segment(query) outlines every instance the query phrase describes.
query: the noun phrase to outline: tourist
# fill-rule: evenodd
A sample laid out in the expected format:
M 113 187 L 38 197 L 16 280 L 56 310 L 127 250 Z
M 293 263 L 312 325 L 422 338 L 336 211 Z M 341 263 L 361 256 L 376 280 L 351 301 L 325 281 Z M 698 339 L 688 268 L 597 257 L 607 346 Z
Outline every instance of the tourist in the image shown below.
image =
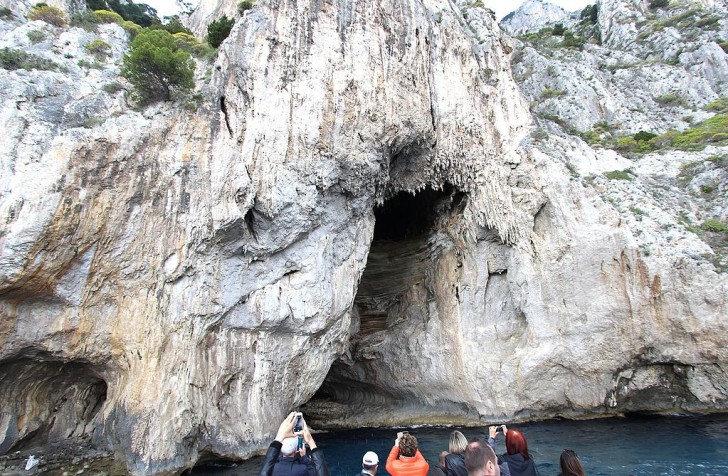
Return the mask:
M 502 428 L 506 442 L 506 453 L 498 456 L 498 460 L 499 464 L 506 463 L 511 476 L 537 476 L 536 466 L 528 451 L 527 443 L 522 433 L 516 430 L 508 430 L 504 424 L 499 427 L 495 426 L 489 427 L 489 438 L 488 442 L 495 450 L 495 440 L 498 428 Z
M 464 453 L 464 463 L 468 476 L 501 476 L 501 472 L 499 466 L 497 458 L 492 448 L 482 439 L 476 438 L 468 444 Z
M 561 472 L 558 476 L 585 476 L 585 472 L 582 466 L 578 456 L 574 450 L 566 449 L 561 453 L 560 460 L 560 464 Z
M 371 476 L 375 476 L 378 470 L 378 466 L 379 460 L 378 455 L 372 451 L 368 451 L 364 456 L 362 462 L 362 470 L 359 474 L 359 476 L 364 476 L 368 475 Z
M 391 476 L 426 476 L 429 469 L 429 465 L 418 449 L 417 438 L 407 432 L 399 432 L 387 459 L 385 469 L 389 472 Z
M 467 471 L 464 464 L 464 453 L 468 443 L 464 435 L 460 431 L 454 430 L 450 435 L 448 448 L 449 452 L 445 458 L 445 466 L 444 471 L 447 476 L 467 476 Z
M 328 476 L 329 472 L 322 452 L 318 448 L 301 413 L 291 412 L 280 425 L 275 439 L 268 448 L 259 476 Z M 294 432 L 294 428 L 300 421 L 301 427 L 301 432 Z
M 445 476 L 446 466 L 446 458 L 450 453 L 447 451 L 442 451 L 439 456 L 438 462 L 438 466 L 431 466 L 429 476 Z

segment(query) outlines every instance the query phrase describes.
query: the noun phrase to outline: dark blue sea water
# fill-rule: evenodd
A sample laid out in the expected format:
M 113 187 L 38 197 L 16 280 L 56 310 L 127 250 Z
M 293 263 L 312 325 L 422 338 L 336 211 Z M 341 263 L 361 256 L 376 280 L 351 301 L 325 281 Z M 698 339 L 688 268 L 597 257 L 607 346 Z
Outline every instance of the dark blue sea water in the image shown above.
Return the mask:
M 557 475 L 559 456 L 563 449 L 574 449 L 579 455 L 588 475 L 623 476 L 672 475 L 700 475 L 707 476 L 728 475 L 728 414 L 699 417 L 620 418 L 583 421 L 555 420 L 512 425 L 508 428 L 521 430 L 524 434 L 541 476 Z M 315 439 L 324 452 L 332 476 L 353 476 L 358 472 L 362 455 L 369 450 L 377 452 L 382 462 L 379 474 L 386 474 L 383 466 L 398 430 L 389 428 L 363 429 L 316 434 Z M 484 435 L 485 428 L 456 428 L 428 427 L 408 429 L 418 438 L 422 453 L 432 465 L 436 465 L 439 452 L 447 449 L 449 433 L 454 429 L 460 429 L 468 438 Z M 256 475 L 262 459 L 257 458 L 232 467 L 226 465 L 195 468 L 192 475 Z M 496 450 L 498 454 L 505 451 L 503 437 L 499 434 Z

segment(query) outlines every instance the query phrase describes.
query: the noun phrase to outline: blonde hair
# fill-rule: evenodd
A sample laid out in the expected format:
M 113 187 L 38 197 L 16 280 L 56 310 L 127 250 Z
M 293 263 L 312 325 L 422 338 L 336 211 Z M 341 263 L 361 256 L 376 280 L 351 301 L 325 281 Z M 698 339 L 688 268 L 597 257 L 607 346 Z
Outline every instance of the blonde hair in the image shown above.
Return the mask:
M 456 431 L 451 432 L 449 439 L 449 453 L 461 454 L 466 450 L 468 444 L 467 440 L 463 434 L 459 431 L 455 430 Z

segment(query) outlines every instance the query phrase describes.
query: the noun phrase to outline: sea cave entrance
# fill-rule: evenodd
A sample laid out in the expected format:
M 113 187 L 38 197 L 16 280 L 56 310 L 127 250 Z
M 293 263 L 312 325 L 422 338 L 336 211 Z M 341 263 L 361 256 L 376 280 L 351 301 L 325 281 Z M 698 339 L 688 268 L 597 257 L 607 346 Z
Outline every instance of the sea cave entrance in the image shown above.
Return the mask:
M 351 335 L 349 351 L 333 364 L 323 384 L 303 410 L 317 427 L 346 426 L 347 416 L 359 412 L 363 407 L 372 412 L 377 407 L 395 406 L 408 398 L 407 391 L 391 384 L 390 378 L 380 378 L 385 374 L 390 374 L 393 367 L 391 350 L 382 351 L 391 347 L 392 330 L 412 322 L 426 322 L 429 303 L 435 299 L 432 283 L 435 262 L 444 247 L 442 242 L 450 240 L 447 230 L 452 218 L 461 216 L 466 202 L 466 195 L 448 183 L 441 188 L 426 187 L 415 194 L 407 192 L 396 193 L 375 209 L 375 228 L 366 266 L 360 281 L 352 312 L 353 318 L 359 325 Z

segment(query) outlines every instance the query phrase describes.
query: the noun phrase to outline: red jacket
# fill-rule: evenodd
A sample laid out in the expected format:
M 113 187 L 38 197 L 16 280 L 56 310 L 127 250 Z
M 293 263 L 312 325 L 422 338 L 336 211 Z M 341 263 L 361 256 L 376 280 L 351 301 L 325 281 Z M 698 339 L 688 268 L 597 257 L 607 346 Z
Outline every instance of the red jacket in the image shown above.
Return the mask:
M 399 456 L 400 448 L 394 445 L 387 459 L 385 468 L 391 476 L 426 476 L 429 469 L 429 465 L 421 453 L 417 449 L 415 456 L 411 457 Z

